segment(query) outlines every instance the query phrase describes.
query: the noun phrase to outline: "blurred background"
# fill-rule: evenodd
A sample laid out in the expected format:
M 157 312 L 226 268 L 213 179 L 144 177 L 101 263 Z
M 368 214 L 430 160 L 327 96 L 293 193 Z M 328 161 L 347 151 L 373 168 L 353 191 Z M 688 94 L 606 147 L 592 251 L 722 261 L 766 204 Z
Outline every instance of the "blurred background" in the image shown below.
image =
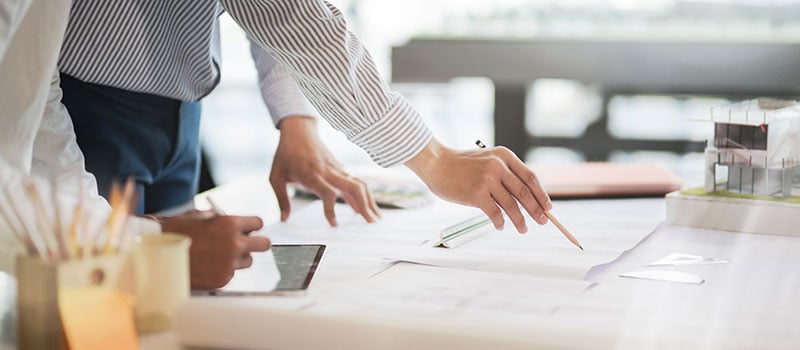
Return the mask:
M 492 40 L 643 40 L 656 41 L 683 40 L 717 42 L 800 43 L 800 0 L 726 0 L 708 1 L 658 0 L 491 0 L 403 0 L 329 0 L 344 12 L 350 26 L 372 54 L 383 76 L 392 80 L 392 47 L 401 47 L 414 38 L 476 38 Z M 606 113 L 605 129 L 610 137 L 643 140 L 678 140 L 698 143 L 713 135 L 712 125 L 690 121 L 691 117 L 705 116 L 711 108 L 741 97 L 692 95 L 626 94 L 604 96 L 592 83 L 558 79 L 539 79 L 531 82 L 526 94 L 525 126 L 527 133 L 536 138 L 581 138 L 589 125 Z M 227 15 L 221 17 L 222 39 L 222 77 L 218 88 L 205 99 L 201 135 L 211 173 L 216 184 L 226 184 L 244 177 L 267 176 L 279 136 L 262 102 L 245 35 Z M 503 143 L 494 141 L 494 83 L 485 77 L 464 77 L 441 83 L 392 83 L 393 88 L 401 92 L 420 112 L 437 137 L 445 143 L 458 148 L 472 148 L 477 138 L 488 144 Z M 623 150 L 610 152 L 605 159 L 592 159 L 584 153 L 569 147 L 532 147 L 517 153 L 526 161 L 541 163 L 567 163 L 591 160 L 607 160 L 617 162 L 654 162 L 668 167 L 684 178 L 684 187 L 701 186 L 703 179 L 703 156 L 698 150 L 674 152 L 646 150 Z M 320 125 L 321 138 L 347 168 L 374 166 L 366 154 L 322 121 Z

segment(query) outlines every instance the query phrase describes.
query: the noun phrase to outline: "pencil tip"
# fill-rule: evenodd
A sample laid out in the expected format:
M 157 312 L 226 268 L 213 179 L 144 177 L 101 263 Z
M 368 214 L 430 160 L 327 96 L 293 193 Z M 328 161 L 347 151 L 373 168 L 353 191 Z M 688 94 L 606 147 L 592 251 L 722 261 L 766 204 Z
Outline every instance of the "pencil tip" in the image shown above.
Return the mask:
M 580 250 L 582 251 L 585 249 L 581 246 L 579 246 Z

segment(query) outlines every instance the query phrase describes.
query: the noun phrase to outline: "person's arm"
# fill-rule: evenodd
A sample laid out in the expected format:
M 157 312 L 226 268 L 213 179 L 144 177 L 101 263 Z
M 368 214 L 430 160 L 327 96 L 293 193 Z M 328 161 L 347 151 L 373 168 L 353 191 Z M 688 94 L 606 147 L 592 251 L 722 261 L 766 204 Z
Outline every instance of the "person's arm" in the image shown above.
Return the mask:
M 221 4 L 254 41 L 266 49 L 289 73 L 323 117 L 337 130 L 345 134 L 348 139 L 362 148 L 380 165 L 386 167 L 404 163 L 422 150 L 431 138 L 431 133 L 419 115 L 399 93 L 391 90 L 382 80 L 369 54 L 354 35 L 347 30 L 345 20 L 338 9 L 324 1 L 310 0 L 285 1 L 281 0 L 220 0 Z
M 72 190 L 72 195 L 77 197 L 81 191 L 93 201 L 98 201 L 107 207 L 107 203 L 98 194 L 97 184 L 94 175 L 85 170 L 85 160 L 77 142 L 70 116 L 65 106 L 61 103 L 62 93 L 58 71 L 56 70 L 52 75 L 50 87 L 42 119 L 35 136 L 33 148 L 33 156 L 31 168 L 32 175 L 46 179 L 50 179 L 61 185 L 66 190 Z
M 30 6 L 32 0 L 4 0 L 0 2 L 0 61 L 1 61 L 9 44 L 11 39 Z
M 250 51 L 257 73 L 257 79 L 262 98 L 276 127 L 278 127 L 282 119 L 294 116 L 316 117 L 317 113 L 313 106 L 300 89 L 287 70 L 276 62 L 274 58 L 255 42 L 249 39 Z
M 191 285 L 196 289 L 212 289 L 221 287 L 231 279 L 235 269 L 248 267 L 251 260 L 249 253 L 268 250 L 270 243 L 266 237 L 251 237 L 247 235 L 252 231 L 260 228 L 262 224 L 258 217 L 227 216 L 215 216 L 208 213 L 191 212 L 186 214 L 172 217 L 156 217 L 154 221 L 148 218 L 131 217 L 126 229 L 139 234 L 157 234 L 161 232 L 175 232 L 191 236 L 190 259 Z M 55 180 L 62 192 L 76 198 L 82 194 L 86 196 L 87 204 L 95 217 L 104 219 L 110 210 L 108 203 L 97 194 L 96 182 L 92 174 L 85 170 L 83 156 L 77 144 L 70 117 L 65 107 L 61 102 L 61 91 L 57 72 L 53 77 L 43 117 L 35 137 L 31 175 L 41 178 Z
M 258 81 L 262 96 L 275 125 L 280 129 L 280 141 L 275 154 L 270 175 L 270 182 L 279 204 L 282 222 L 287 220 L 292 209 L 287 191 L 287 184 L 294 182 L 299 183 L 319 196 L 323 202 L 324 213 L 330 225 L 337 226 L 334 210 L 335 203 L 338 193 L 358 213 L 362 215 L 368 222 L 373 222 L 380 217 L 377 207 L 367 187 L 362 181 L 347 174 L 319 138 L 316 126 L 316 112 L 288 72 L 281 66 L 261 47 L 251 41 L 251 52 L 258 74 Z
M 333 127 L 342 132 L 353 142 L 365 149 L 375 162 L 382 166 L 406 164 L 436 193 L 447 200 L 478 207 L 491 217 L 496 227 L 501 227 L 504 221 L 498 207 L 506 211 L 520 233 L 527 229 L 515 203 L 520 203 L 537 222 L 546 223 L 541 218 L 542 208 L 548 209 L 552 206 L 545 192 L 530 171 L 521 169 L 524 164 L 512 153 L 503 148 L 457 152 L 449 149 L 435 141 L 419 115 L 402 96 L 390 89 L 382 80 L 369 54 L 349 30 L 341 11 L 323 0 L 220 0 L 224 7 L 254 41 L 264 47 L 287 69 L 322 115 Z M 460 181 L 452 181 L 451 176 L 457 177 Z

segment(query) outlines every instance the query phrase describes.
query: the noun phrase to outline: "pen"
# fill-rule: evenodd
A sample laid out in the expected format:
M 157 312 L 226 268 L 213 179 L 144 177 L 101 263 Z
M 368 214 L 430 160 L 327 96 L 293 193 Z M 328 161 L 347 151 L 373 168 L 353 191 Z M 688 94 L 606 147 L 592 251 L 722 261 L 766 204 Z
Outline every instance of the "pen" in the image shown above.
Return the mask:
M 544 213 L 547 217 L 561 232 L 567 239 L 581 250 L 584 250 L 580 244 L 574 236 L 555 218 L 555 216 L 548 211 L 544 211 Z M 486 148 L 485 144 L 483 144 L 480 140 L 476 140 L 475 144 L 481 148 Z
M 226 214 L 220 207 L 216 205 L 215 201 L 210 197 L 212 196 L 207 196 L 206 199 L 210 206 L 211 206 L 211 210 L 216 214 L 220 216 L 225 216 Z

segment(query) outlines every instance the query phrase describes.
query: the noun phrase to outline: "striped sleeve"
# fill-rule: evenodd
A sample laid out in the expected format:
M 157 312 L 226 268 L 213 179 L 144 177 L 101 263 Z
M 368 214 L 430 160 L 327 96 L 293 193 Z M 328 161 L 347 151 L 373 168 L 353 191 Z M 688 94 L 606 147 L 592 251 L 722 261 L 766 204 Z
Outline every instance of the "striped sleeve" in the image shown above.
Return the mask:
M 273 57 L 257 44 L 251 41 L 250 46 L 251 53 L 258 75 L 258 82 L 262 97 L 276 128 L 282 119 L 291 116 L 296 116 L 300 115 L 305 116 L 317 117 L 318 113 L 304 95 L 296 83 L 287 70 L 277 63 Z
M 254 41 L 266 49 L 281 64 L 286 68 L 323 117 L 336 129 L 342 132 L 353 142 L 365 150 L 377 164 L 387 167 L 402 163 L 412 158 L 425 147 L 431 137 L 431 133 L 418 114 L 402 96 L 391 90 L 379 75 L 370 55 L 356 37 L 347 30 L 346 21 L 338 9 L 323 0 L 220 0 L 224 7 Z

